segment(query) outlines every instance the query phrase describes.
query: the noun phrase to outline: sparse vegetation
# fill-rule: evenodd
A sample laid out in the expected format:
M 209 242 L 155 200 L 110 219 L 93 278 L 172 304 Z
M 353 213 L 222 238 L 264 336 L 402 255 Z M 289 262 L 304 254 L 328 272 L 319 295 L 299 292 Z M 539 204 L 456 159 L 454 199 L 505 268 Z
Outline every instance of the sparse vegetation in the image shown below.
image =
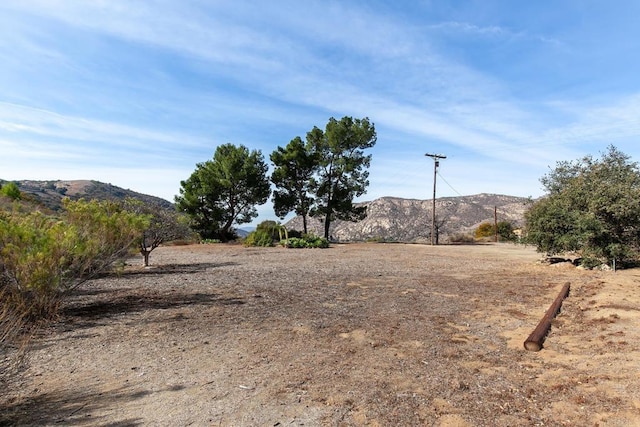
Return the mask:
M 222 241 L 218 239 L 203 239 L 199 242 L 202 244 L 217 244 L 222 243 Z
M 36 325 L 41 321 L 55 317 L 61 298 L 82 283 L 108 268 L 116 260 L 129 254 L 130 249 L 140 234 L 149 225 L 146 217 L 127 212 L 117 202 L 75 201 L 65 199 L 65 212 L 55 216 L 16 207 L 11 211 L 0 211 L 0 351 L 17 340 L 27 325 Z
M 468 233 L 457 233 L 450 236 L 449 237 L 449 243 L 456 244 L 470 244 L 475 242 L 474 236 Z
M 181 239 L 188 239 L 192 233 L 188 225 L 188 221 L 186 217 L 174 211 L 164 209 L 160 209 L 147 205 L 139 200 L 127 198 L 123 205 L 127 210 L 137 214 L 147 216 L 149 220 L 149 227 L 145 229 L 140 237 L 138 246 L 143 259 L 144 266 L 149 266 L 149 260 L 151 252 L 165 242 Z

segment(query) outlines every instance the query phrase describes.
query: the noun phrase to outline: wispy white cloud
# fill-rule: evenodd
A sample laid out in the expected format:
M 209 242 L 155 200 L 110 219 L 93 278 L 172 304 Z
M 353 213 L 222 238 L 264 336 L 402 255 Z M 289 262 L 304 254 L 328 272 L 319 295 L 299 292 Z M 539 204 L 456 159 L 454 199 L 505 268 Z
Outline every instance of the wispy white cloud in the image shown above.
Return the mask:
M 149 149 L 152 145 L 154 150 L 174 149 L 178 143 L 184 148 L 201 146 L 207 142 L 196 138 L 177 133 L 168 133 L 103 121 L 63 115 L 50 111 L 0 102 L 0 131 L 4 130 L 5 134 L 20 135 L 38 136 L 51 139 L 62 139 L 66 141 L 78 141 L 86 143 L 102 143 L 110 147 L 122 147 L 132 150 L 142 150 Z
M 531 40 L 558 46 L 562 44 L 559 40 L 543 35 L 532 34 L 526 31 L 515 31 L 507 27 L 494 25 L 482 26 L 467 22 L 451 21 L 447 21 L 429 25 L 428 29 L 449 33 L 474 37 L 480 36 L 483 37 L 500 37 L 508 39 L 520 39 Z
M 557 160 L 570 159 L 617 142 L 640 154 L 631 141 L 640 135 L 640 87 L 630 86 L 622 92 L 601 91 L 591 81 L 615 77 L 582 74 L 580 68 L 568 79 L 572 55 L 561 56 L 579 36 L 562 38 L 568 31 L 545 31 L 547 23 L 538 26 L 516 20 L 471 19 L 475 13 L 431 19 L 429 2 L 412 7 L 413 15 L 394 5 L 394 14 L 383 14 L 367 2 L 278 1 L 274 3 L 186 1 L 156 1 L 6 0 L 0 6 L 0 57 L 5 65 L 0 71 L 0 148 L 23 160 L 34 174 L 46 170 L 45 161 L 54 159 L 57 169 L 90 174 L 82 178 L 99 179 L 88 166 L 98 158 L 103 176 L 117 173 L 119 162 L 125 178 L 135 180 L 134 162 L 147 174 L 151 163 L 176 171 L 166 176 L 186 178 L 194 164 L 209 157 L 218 143 L 231 142 L 262 149 L 264 154 L 317 126 L 323 127 L 329 116 L 369 116 L 380 130 L 371 175 L 370 195 L 424 196 L 421 185 L 431 179 L 423 157 L 427 147 L 453 154 L 448 161 L 447 179 L 463 193 L 476 191 L 501 192 L 531 185 L 537 191 L 537 178 Z M 12 166 L 10 160 L 0 159 L 0 178 Z M 488 56 L 498 51 L 501 62 L 488 64 Z M 561 70 L 566 79 L 559 83 L 555 78 Z M 455 180 L 471 173 L 477 178 Z M 546 66 L 545 75 L 535 66 Z M 571 87 L 555 91 L 561 84 Z

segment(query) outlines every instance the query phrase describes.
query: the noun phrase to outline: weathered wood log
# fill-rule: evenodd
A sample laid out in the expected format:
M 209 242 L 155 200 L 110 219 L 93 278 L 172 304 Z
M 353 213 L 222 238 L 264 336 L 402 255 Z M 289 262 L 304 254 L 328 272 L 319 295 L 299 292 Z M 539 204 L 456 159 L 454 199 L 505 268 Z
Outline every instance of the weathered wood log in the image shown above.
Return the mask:
M 543 348 L 543 343 L 551 327 L 551 322 L 560 310 L 563 300 L 568 296 L 570 289 L 570 282 L 565 283 L 560 292 L 537 326 L 525 341 L 524 344 L 525 349 L 529 351 L 539 351 Z

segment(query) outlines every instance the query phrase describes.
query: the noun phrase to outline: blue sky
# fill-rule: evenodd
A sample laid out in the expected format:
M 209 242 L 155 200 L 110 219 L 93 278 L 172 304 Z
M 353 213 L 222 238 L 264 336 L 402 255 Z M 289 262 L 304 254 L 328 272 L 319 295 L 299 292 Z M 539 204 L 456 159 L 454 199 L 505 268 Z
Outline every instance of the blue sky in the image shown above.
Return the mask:
M 33 179 L 93 179 L 172 200 L 182 181 L 190 176 L 197 163 L 210 159 L 219 144 L 231 143 L 261 150 L 266 160 L 274 149 L 317 126 L 323 128 L 330 117 L 369 117 L 377 128 L 378 142 L 371 151 L 370 188 L 361 201 L 386 196 L 431 199 L 434 163 L 424 153 L 446 154 L 439 171 L 438 197 L 487 193 L 538 197 L 543 193 L 538 179 L 559 161 L 601 154 L 611 143 L 638 162 L 640 156 L 640 1 L 614 1 L 347 1 L 83 0 L 2 0 L 0 10 L 0 178 L 10 180 Z M 263 205 L 258 221 L 275 218 L 270 205 Z

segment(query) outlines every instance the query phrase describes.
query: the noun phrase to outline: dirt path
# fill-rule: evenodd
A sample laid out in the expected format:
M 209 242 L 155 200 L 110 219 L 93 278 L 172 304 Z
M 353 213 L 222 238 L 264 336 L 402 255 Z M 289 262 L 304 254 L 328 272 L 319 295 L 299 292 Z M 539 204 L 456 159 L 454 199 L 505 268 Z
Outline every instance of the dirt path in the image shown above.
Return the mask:
M 466 246 L 435 246 L 386 244 L 337 245 L 324 251 L 213 245 L 158 248 L 151 256 L 155 268 L 145 270 L 133 265 L 124 274 L 97 279 L 66 305 L 60 322 L 43 333 L 36 341 L 28 367 L 17 384 L 2 395 L 0 424 L 19 425 L 132 426 L 138 425 L 251 426 L 416 426 L 640 426 L 640 327 L 640 271 L 594 272 L 535 264 L 539 256 L 530 249 L 506 245 Z M 572 290 L 541 352 L 525 352 L 523 344 L 565 281 L 571 281 Z

